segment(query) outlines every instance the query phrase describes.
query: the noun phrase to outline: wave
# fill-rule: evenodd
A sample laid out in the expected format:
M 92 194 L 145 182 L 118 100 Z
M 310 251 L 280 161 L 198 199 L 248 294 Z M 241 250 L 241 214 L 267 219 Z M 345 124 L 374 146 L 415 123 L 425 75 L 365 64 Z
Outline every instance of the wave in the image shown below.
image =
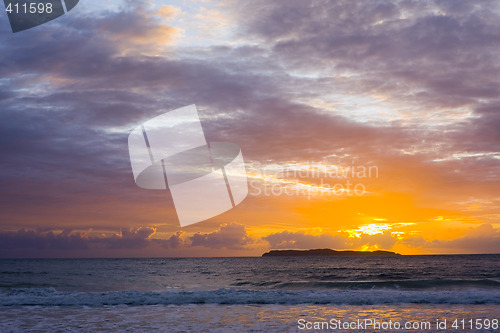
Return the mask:
M 284 304 L 288 305 L 311 304 L 365 305 L 388 304 L 500 304 L 500 290 L 469 289 L 465 290 L 430 291 L 399 290 L 389 289 L 361 290 L 244 290 L 234 289 L 200 290 L 127 291 L 89 292 L 66 292 L 58 291 L 52 288 L 28 289 L 21 289 L 0 290 L 0 306 L 107 306 L 128 305 L 133 306 L 156 305 L 220 304 L 232 305 L 271 304 Z
M 9 289 L 30 288 L 43 288 L 56 287 L 56 285 L 45 283 L 32 283 L 28 282 L 8 283 L 1 283 L 0 281 L 0 290 L 3 289 Z
M 271 287 L 277 289 L 357 289 L 366 289 L 389 288 L 400 289 L 421 290 L 430 289 L 434 290 L 468 288 L 487 289 L 491 288 L 495 289 L 500 288 L 500 281 L 492 279 L 472 279 L 470 280 L 434 279 L 428 280 L 408 280 L 376 281 L 292 281 L 288 282 L 276 281 L 257 282 L 253 281 L 242 281 L 231 284 L 236 287 Z

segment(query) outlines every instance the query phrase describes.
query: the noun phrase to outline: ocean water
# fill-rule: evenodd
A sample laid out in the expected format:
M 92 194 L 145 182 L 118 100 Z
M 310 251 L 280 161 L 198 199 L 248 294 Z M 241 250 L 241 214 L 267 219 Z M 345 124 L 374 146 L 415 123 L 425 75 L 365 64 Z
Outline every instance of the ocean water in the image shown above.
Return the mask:
M 455 255 L 449 256 L 325 257 L 208 258 L 94 259 L 0 259 L 0 332 L 96 332 L 100 331 L 161 332 L 300 332 L 306 331 L 349 332 L 397 332 L 409 328 L 415 332 L 500 332 L 500 255 Z

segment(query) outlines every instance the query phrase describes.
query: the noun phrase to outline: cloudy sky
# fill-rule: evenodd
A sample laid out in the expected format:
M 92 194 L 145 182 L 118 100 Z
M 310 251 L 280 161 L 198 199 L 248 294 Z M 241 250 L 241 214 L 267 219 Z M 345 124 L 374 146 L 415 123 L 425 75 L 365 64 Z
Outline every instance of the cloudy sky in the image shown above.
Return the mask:
M 49 23 L 18 33 L 12 33 L 5 12 L 0 17 L 0 257 L 133 256 L 253 256 L 272 249 L 326 248 L 368 250 L 384 249 L 406 254 L 452 253 L 500 253 L 500 4 L 495 1 L 458 0 L 428 1 L 244 1 L 84 0 L 69 13 Z M 247 165 L 250 194 L 241 205 L 208 221 L 180 228 L 170 192 L 139 189 L 133 180 L 126 139 L 133 129 L 154 116 L 195 103 L 208 141 L 228 141 L 240 145 Z

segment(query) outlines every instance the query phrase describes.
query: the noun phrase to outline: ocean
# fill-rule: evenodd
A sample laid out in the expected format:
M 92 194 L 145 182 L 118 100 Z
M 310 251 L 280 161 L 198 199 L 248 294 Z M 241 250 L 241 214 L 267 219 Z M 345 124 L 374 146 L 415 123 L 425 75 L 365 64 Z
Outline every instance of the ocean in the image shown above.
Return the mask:
M 405 330 L 417 332 L 500 332 L 500 255 L 438 255 L 432 256 L 332 257 L 168 258 L 122 259 L 0 259 L 0 332 L 152 332 L 399 332 Z

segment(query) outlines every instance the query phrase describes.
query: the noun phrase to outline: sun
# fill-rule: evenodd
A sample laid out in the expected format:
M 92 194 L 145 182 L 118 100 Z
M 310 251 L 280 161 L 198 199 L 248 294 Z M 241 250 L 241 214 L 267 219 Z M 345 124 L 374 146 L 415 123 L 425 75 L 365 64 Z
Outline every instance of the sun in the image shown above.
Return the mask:
M 346 230 L 345 232 L 349 233 L 349 238 L 361 238 L 362 234 L 369 235 L 383 234 L 384 232 L 392 229 L 392 225 L 387 223 L 371 223 L 373 224 L 362 225 L 355 229 Z

